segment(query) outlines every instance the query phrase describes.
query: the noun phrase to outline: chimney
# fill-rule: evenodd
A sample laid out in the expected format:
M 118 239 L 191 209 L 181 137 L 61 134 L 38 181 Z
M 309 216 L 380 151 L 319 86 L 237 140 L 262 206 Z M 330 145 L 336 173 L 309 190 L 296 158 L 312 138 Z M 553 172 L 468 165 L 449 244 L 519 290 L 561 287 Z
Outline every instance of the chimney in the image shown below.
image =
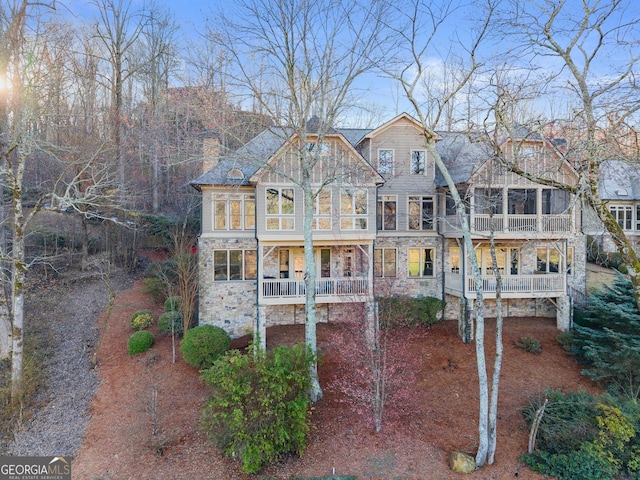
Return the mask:
M 203 148 L 202 165 L 203 173 L 206 173 L 218 163 L 221 148 L 220 141 L 217 135 L 211 134 L 203 137 Z

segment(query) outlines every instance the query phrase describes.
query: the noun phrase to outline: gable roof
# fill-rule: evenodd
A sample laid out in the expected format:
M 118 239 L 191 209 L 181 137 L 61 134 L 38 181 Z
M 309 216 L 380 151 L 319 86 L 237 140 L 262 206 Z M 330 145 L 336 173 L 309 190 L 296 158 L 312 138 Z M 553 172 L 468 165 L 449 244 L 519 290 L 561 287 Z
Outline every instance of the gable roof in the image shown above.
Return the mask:
M 372 137 L 380 133 L 389 128 L 402 119 L 407 120 L 414 125 L 414 127 L 422 132 L 426 129 L 429 133 L 433 135 L 433 140 L 438 141 L 441 137 L 434 131 L 423 125 L 417 120 L 413 117 L 405 112 L 403 112 L 387 122 L 380 126 L 370 131 L 366 136 L 368 138 Z

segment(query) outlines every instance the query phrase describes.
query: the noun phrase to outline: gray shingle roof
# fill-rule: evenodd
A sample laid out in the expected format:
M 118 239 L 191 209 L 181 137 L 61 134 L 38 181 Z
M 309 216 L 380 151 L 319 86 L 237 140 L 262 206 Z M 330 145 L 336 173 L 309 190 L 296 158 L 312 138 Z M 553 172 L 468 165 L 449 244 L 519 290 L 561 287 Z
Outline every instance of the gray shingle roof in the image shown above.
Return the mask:
M 492 153 L 490 147 L 487 142 L 477 141 L 473 141 L 473 136 L 468 133 L 444 132 L 436 132 L 443 138 L 436 144 L 436 148 L 455 183 L 458 184 L 466 183 L 474 172 L 476 172 L 480 166 L 492 157 Z M 447 186 L 441 171 L 437 169 L 435 181 L 437 187 Z
M 604 200 L 640 200 L 640 166 L 619 160 L 607 160 L 601 164 L 600 170 L 599 187 L 601 198 Z

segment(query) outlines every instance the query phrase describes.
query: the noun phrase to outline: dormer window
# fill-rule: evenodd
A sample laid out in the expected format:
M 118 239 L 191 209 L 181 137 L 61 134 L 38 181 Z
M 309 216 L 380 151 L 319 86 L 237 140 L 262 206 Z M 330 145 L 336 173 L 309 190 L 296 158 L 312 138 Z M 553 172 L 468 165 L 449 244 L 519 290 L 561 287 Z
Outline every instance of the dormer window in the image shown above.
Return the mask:
M 242 171 L 241 170 L 237 168 L 232 168 L 234 169 L 229 170 L 227 174 L 227 179 L 232 180 L 242 180 L 244 179 L 244 175 Z

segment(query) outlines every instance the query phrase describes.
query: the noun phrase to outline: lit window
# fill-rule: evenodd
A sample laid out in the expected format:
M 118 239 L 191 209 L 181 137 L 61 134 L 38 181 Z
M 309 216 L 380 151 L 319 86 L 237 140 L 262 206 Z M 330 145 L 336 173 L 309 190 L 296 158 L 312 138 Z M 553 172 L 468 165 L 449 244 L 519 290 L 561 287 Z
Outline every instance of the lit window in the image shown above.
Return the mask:
M 409 277 L 430 277 L 434 276 L 434 267 L 435 249 L 431 248 L 410 248 L 408 251 L 408 257 Z
M 536 251 L 537 256 L 536 269 L 536 273 L 559 273 L 561 266 L 561 256 L 559 251 L 555 248 L 537 248 Z

